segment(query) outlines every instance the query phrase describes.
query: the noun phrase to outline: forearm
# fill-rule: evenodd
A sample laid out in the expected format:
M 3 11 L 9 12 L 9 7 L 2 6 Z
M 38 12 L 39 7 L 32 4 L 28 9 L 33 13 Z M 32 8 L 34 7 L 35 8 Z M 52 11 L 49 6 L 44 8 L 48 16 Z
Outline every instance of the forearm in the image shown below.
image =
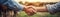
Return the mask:
M 47 6 L 43 6 L 41 7 L 37 7 L 37 11 L 40 12 L 48 12 L 48 11 L 46 7 Z

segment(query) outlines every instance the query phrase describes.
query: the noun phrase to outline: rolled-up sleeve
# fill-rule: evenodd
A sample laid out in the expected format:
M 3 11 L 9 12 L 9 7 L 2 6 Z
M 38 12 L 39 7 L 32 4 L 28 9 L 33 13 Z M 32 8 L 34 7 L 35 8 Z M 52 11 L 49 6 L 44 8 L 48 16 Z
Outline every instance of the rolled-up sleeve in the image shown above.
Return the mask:
M 48 5 L 46 6 L 49 12 L 52 13 L 60 12 L 60 2 L 57 3 L 53 5 Z
M 18 11 L 23 10 L 23 5 L 22 5 L 17 2 L 13 0 L 9 0 L 5 2 L 4 5 L 7 5 L 9 9 L 16 10 L 17 8 Z

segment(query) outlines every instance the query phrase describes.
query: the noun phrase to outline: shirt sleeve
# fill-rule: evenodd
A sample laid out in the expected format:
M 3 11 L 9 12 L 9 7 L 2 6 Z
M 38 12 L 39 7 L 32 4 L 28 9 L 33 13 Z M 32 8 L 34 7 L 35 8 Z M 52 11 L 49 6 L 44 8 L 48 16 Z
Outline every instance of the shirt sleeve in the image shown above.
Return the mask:
M 17 8 L 18 11 L 23 10 L 23 5 L 19 4 L 19 3 L 13 0 L 8 0 L 8 1 L 3 4 L 6 5 L 7 5 L 9 9 L 16 10 Z
M 49 12 L 52 13 L 60 12 L 60 2 L 57 3 L 53 5 L 48 5 L 46 6 Z

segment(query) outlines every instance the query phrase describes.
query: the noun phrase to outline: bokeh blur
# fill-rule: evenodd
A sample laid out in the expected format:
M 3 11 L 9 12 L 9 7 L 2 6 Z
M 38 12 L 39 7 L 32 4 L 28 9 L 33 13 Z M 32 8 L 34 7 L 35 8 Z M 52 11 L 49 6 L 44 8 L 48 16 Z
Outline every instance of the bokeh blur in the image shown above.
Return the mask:
M 37 13 L 37 14 L 32 15 L 34 16 L 28 16 L 24 11 L 18 12 L 20 13 L 16 16 L 19 17 L 60 17 L 59 15 L 51 15 L 49 12 L 45 11 L 40 11 L 39 8 L 42 9 L 44 8 L 40 8 L 40 7 L 48 5 L 52 5 L 55 4 L 60 1 L 60 0 L 16 0 L 16 1 L 25 6 L 31 6 L 35 7 L 35 10 L 36 8 L 38 12 Z

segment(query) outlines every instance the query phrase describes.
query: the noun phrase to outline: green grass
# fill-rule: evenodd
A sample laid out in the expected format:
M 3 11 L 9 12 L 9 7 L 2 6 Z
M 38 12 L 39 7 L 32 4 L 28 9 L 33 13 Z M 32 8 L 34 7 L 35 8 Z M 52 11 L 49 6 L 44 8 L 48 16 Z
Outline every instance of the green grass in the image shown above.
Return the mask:
M 56 15 L 51 15 L 47 12 L 36 12 L 38 13 L 32 16 L 28 16 L 24 11 L 21 11 L 18 15 L 17 17 L 60 17 L 60 16 Z

